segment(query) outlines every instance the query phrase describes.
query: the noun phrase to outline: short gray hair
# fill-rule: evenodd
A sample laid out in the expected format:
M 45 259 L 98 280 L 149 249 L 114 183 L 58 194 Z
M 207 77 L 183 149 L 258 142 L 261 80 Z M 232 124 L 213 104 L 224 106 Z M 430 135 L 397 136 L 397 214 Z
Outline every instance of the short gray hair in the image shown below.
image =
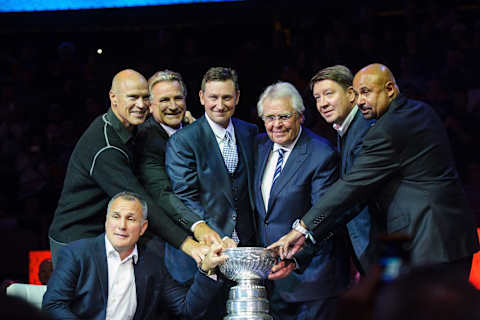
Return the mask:
M 181 75 L 179 73 L 169 70 L 165 70 L 159 71 L 157 72 L 149 78 L 148 83 L 149 90 L 150 94 L 150 99 L 152 102 L 152 88 L 158 83 L 164 81 L 176 81 L 179 83 L 182 90 L 183 96 L 186 97 L 187 93 L 186 87 Z
M 257 104 L 257 108 L 258 116 L 261 117 L 263 116 L 263 103 L 267 98 L 272 99 L 282 98 L 285 97 L 289 97 L 293 108 L 299 115 L 303 114 L 305 107 L 303 103 L 303 100 L 297 89 L 290 83 L 281 81 L 267 87 L 261 95 Z
M 135 193 L 127 191 L 122 191 L 113 196 L 110 200 L 107 207 L 107 215 L 110 211 L 111 205 L 116 199 L 121 198 L 128 201 L 134 201 L 138 200 L 140 203 L 142 208 L 142 212 L 143 220 L 147 220 L 148 216 L 148 206 L 146 201 L 139 195 Z

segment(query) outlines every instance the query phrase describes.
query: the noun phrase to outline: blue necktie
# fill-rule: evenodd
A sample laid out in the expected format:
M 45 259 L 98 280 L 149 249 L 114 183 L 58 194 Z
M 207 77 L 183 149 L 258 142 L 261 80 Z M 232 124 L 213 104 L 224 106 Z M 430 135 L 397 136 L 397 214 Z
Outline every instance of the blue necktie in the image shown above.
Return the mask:
M 222 152 L 224 159 L 225 164 L 229 172 L 232 173 L 234 172 L 238 163 L 238 155 L 236 149 L 229 132 L 227 130 L 224 137 L 224 139 L 223 152 Z
M 271 190 L 272 190 L 274 185 L 278 179 L 282 170 L 282 166 L 284 157 L 285 150 L 281 148 L 280 148 L 276 151 L 278 151 L 278 158 L 273 178 Z

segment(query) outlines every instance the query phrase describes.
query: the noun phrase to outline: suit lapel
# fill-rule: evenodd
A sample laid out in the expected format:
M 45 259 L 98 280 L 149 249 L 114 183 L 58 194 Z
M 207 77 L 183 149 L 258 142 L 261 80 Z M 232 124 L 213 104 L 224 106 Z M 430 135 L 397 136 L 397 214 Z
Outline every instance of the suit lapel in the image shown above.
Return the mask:
M 308 154 L 307 142 L 308 138 L 305 129 L 303 129 L 300 137 L 290 154 L 284 167 L 278 179 L 272 189 L 269 199 L 267 217 L 272 210 L 274 204 L 277 199 L 281 196 L 281 192 L 290 181 L 297 172 L 303 163 L 306 159 Z
M 227 186 L 229 187 L 223 188 L 223 192 L 228 200 L 232 207 L 234 207 L 233 199 L 231 192 L 231 181 L 221 152 L 214 133 L 207 121 L 204 115 L 203 117 L 199 119 L 203 132 L 203 134 L 206 138 L 201 147 L 201 152 L 205 152 L 209 168 L 218 168 L 216 171 L 216 175 L 218 178 L 218 185 Z
M 255 193 L 258 193 L 257 199 L 261 199 L 257 205 L 259 213 L 262 217 L 266 217 L 266 210 L 263 197 L 262 190 L 262 182 L 265 169 L 267 162 L 269 156 L 273 146 L 273 142 L 268 138 L 266 138 L 266 141 L 258 148 L 259 152 L 258 159 L 259 159 L 258 168 L 256 175 L 256 180 L 257 182 L 255 186 Z
M 146 304 L 146 297 L 147 279 L 146 275 L 149 273 L 145 269 L 144 257 L 141 246 L 137 245 L 138 254 L 138 258 L 137 262 L 134 266 L 135 283 L 137 296 L 137 306 L 134 319 L 142 319 L 144 311 L 143 309 Z
M 104 305 L 107 305 L 108 295 L 108 266 L 106 254 L 105 239 L 105 233 L 99 236 L 95 240 L 95 249 L 93 253 L 94 262 L 96 267 L 103 299 Z

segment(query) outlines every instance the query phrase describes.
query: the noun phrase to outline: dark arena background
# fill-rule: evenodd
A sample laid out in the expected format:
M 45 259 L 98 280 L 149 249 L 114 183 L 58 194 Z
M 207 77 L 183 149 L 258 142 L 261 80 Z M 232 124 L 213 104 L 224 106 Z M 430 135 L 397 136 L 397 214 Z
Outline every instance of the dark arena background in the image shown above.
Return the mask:
M 149 77 L 158 70 L 168 69 L 181 72 L 188 86 L 187 106 L 194 116 L 200 116 L 203 111 L 198 99 L 201 77 L 211 66 L 230 66 L 238 71 L 242 97 L 235 116 L 263 127 L 256 115 L 256 101 L 265 87 L 278 80 L 290 81 L 302 93 L 307 110 L 305 125 L 335 143 L 335 131 L 323 121 L 316 110 L 308 81 L 320 68 L 342 63 L 355 72 L 365 65 L 375 62 L 386 64 L 395 73 L 401 92 L 412 98 L 427 101 L 435 108 L 447 127 L 459 172 L 470 200 L 471 209 L 480 217 L 480 92 L 480 4 L 476 1 L 285 1 L 169 1 L 95 1 L 0 1 L 0 164 L 1 177 L 0 208 L 0 232 L 3 246 L 0 279 L 28 282 L 31 262 L 30 279 L 40 279 L 37 268 L 42 265 L 44 252 L 37 256 L 30 251 L 48 250 L 48 230 L 62 186 L 69 155 L 79 137 L 94 118 L 109 109 L 108 93 L 112 77 L 121 69 L 132 68 Z

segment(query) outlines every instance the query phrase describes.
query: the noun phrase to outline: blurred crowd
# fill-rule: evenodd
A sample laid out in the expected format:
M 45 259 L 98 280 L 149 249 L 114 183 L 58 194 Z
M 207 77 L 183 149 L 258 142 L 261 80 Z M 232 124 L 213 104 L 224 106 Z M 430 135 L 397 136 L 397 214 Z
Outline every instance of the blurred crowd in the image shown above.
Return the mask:
M 343 63 L 355 73 L 360 67 L 377 61 L 390 66 L 403 93 L 410 98 L 429 102 L 437 111 L 447 128 L 459 171 L 475 212 L 480 214 L 480 152 L 476 145 L 480 137 L 478 126 L 480 119 L 480 66 L 476 59 L 480 54 L 480 30 L 479 9 L 456 5 L 439 5 L 433 0 L 421 5 L 413 1 L 407 1 L 395 12 L 373 7 L 326 11 L 306 10 L 296 15 L 281 7 L 272 10 L 270 15 L 248 21 L 227 23 L 228 18 L 201 24 L 189 25 L 185 22 L 146 30 L 141 28 L 107 28 L 100 31 L 57 32 L 53 30 L 24 32 L 20 35 L 1 34 L 4 45 L 0 50 L 0 167 L 2 180 L 0 196 L 0 231 L 12 245 L 7 254 L 12 262 L 2 266 L 2 276 L 24 276 L 27 250 L 48 248 L 47 230 L 54 213 L 71 151 L 81 134 L 93 119 L 107 110 L 109 81 L 116 72 L 127 67 L 136 69 L 149 78 L 156 70 L 169 69 L 182 73 L 187 85 L 187 105 L 195 117 L 202 114 L 197 95 L 202 74 L 212 65 L 230 66 L 238 71 L 241 85 L 241 97 L 236 116 L 250 122 L 259 123 L 256 113 L 256 103 L 261 92 L 269 84 L 277 80 L 290 81 L 302 93 L 307 109 L 306 126 L 335 143 L 335 132 L 318 114 L 308 85 L 310 79 L 320 68 Z

